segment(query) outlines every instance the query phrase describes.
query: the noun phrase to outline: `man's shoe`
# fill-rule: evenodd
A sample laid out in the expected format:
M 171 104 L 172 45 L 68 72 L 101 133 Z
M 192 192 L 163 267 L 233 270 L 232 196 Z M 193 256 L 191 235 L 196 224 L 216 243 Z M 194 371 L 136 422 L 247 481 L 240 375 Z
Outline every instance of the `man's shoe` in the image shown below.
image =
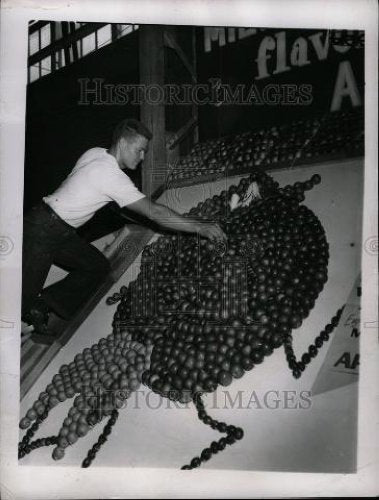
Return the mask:
M 43 333 L 47 332 L 47 325 L 49 316 L 47 312 L 43 312 L 39 309 L 32 307 L 21 319 L 26 323 L 33 326 L 35 332 Z

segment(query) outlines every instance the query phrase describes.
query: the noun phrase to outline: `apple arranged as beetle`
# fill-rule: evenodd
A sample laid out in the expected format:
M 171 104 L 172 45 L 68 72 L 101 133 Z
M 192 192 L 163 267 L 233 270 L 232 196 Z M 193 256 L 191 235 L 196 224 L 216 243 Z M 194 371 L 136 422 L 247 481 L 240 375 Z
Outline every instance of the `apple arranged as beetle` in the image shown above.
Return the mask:
M 227 235 L 227 244 L 219 244 L 190 235 L 165 235 L 143 249 L 140 272 L 137 279 L 106 300 L 109 305 L 119 302 L 114 315 L 112 333 L 75 356 L 74 360 L 62 366 L 20 422 L 20 427 L 28 430 L 19 445 L 19 458 L 41 446 L 55 445 L 53 459 L 63 459 L 67 447 L 74 444 L 103 419 L 109 418 L 103 432 L 82 463 L 83 468 L 90 465 L 101 447 L 106 442 L 127 399 L 142 383 L 160 395 L 181 403 L 194 402 L 200 421 L 227 435 L 205 449 L 182 469 L 192 469 L 243 437 L 243 430 L 215 420 L 206 414 L 201 395 L 229 385 L 259 364 L 277 348 L 283 345 L 289 366 L 295 377 L 299 377 L 338 323 L 341 309 L 298 362 L 292 349 L 292 331 L 299 328 L 313 307 L 328 278 L 329 248 L 322 225 L 314 213 L 301 203 L 305 198 L 304 193 L 321 182 L 317 173 L 309 180 L 282 187 L 265 172 L 253 171 L 249 176 L 241 179 L 239 183 L 200 203 L 187 214 L 202 219 L 217 220 Z M 32 437 L 55 406 L 75 396 L 74 401 L 57 435 L 31 442 Z M 260 196 L 247 205 L 230 210 L 230 200 L 235 193 L 242 198 L 253 181 L 259 185 Z

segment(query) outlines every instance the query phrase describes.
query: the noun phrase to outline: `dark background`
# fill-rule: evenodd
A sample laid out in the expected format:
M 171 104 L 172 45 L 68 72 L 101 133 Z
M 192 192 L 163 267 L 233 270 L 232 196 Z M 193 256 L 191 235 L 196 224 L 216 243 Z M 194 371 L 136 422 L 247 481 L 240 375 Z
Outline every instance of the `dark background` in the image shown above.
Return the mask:
M 202 140 L 243 132 L 247 130 L 286 123 L 300 119 L 306 119 L 327 113 L 330 108 L 339 65 L 343 61 L 349 61 L 353 71 L 363 103 L 364 91 L 364 63 L 363 48 L 351 48 L 345 53 L 339 53 L 330 46 L 327 59 L 319 61 L 310 40 L 308 44 L 308 58 L 310 64 L 300 67 L 293 67 L 287 72 L 273 74 L 276 64 L 276 52 L 269 52 L 271 58 L 267 60 L 267 67 L 271 77 L 255 81 L 257 73 L 256 59 L 259 46 L 264 37 L 271 36 L 284 31 L 286 36 L 287 65 L 290 66 L 290 54 L 293 42 L 300 37 L 307 39 L 311 35 L 322 32 L 321 41 L 325 41 L 327 34 L 325 30 L 276 29 L 259 30 L 255 35 L 221 46 L 216 42 L 212 42 L 212 51 L 204 53 L 204 30 L 198 30 L 198 66 L 199 80 L 205 82 L 209 78 L 220 78 L 222 82 L 234 85 L 241 83 L 249 88 L 253 83 L 261 94 L 264 86 L 268 84 L 311 84 L 313 88 L 313 102 L 307 106 L 289 105 L 227 105 L 215 106 L 209 105 L 199 106 L 200 136 Z M 342 109 L 351 107 L 349 98 L 342 101 Z

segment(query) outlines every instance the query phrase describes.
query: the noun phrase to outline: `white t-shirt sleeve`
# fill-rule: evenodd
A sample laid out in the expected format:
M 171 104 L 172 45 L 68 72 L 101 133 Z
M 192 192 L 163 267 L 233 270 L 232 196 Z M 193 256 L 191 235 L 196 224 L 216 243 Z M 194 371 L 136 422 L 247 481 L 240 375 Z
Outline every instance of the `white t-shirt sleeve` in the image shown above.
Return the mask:
M 108 196 L 121 207 L 123 207 L 133 203 L 145 197 L 143 193 L 139 191 L 129 177 L 120 170 L 109 172 L 104 181 L 102 188 L 107 196 Z

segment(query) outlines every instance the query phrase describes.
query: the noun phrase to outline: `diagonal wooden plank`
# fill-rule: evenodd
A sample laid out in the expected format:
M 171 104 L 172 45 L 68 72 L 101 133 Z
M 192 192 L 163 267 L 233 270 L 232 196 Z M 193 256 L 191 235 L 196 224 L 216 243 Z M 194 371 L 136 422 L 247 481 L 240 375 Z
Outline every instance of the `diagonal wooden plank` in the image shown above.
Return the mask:
M 32 370 L 35 364 L 37 359 L 41 356 L 46 348 L 46 346 L 33 342 L 31 339 L 28 339 L 22 347 L 21 350 L 20 376 L 22 382 L 30 371 Z
M 187 133 L 194 127 L 198 124 L 197 119 L 198 118 L 192 117 L 173 135 L 173 137 L 172 138 L 166 146 L 170 149 L 174 149 L 176 145 L 182 141 Z
M 50 346 L 43 346 L 36 344 L 40 349 L 38 353 L 33 360 L 33 364 L 29 366 L 28 370 L 25 371 L 21 379 L 20 396 L 21 400 L 24 397 L 44 370 L 54 358 L 61 348 L 61 346 L 57 341 Z
M 186 55 L 173 36 L 165 30 L 164 35 L 164 39 L 165 45 L 172 49 L 177 53 L 183 64 L 186 68 L 190 74 L 193 82 L 196 83 L 196 76 L 195 71 L 193 66 L 189 61 Z

